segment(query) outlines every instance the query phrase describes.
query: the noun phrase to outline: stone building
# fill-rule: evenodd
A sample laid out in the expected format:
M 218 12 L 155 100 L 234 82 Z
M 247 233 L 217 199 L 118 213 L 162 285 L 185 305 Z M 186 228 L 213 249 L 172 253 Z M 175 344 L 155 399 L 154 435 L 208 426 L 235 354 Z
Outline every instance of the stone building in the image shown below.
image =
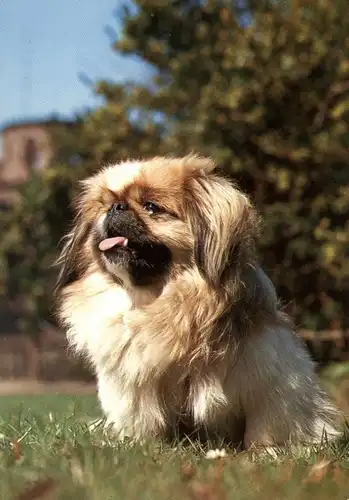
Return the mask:
M 31 174 L 48 166 L 52 158 L 53 149 L 52 146 L 52 127 L 58 125 L 68 125 L 69 122 L 65 122 L 54 119 L 43 121 L 36 121 L 14 122 L 3 127 L 0 133 L 2 134 L 2 157 L 0 161 L 0 208 L 7 209 L 16 197 L 16 187 L 21 183 L 29 178 Z

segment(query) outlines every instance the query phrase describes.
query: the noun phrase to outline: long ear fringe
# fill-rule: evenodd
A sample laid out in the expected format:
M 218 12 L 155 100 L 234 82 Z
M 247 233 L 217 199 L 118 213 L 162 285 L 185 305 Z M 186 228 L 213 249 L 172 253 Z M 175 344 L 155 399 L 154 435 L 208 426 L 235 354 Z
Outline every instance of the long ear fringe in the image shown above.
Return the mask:
M 70 233 L 67 234 L 63 240 L 64 242 L 62 250 L 54 265 L 60 268 L 56 282 L 54 292 L 56 296 L 62 288 L 75 281 L 76 281 L 83 271 L 84 267 L 83 259 L 81 257 L 81 251 L 84 240 L 88 232 L 88 226 L 81 221 L 81 217 L 77 216 L 75 220 L 74 226 Z
M 236 274 L 241 266 L 254 263 L 256 242 L 259 232 L 260 220 L 248 198 L 227 180 L 214 174 L 193 179 L 187 197 L 192 229 L 194 236 L 194 260 L 201 274 L 214 287 L 220 287 L 227 270 L 234 267 Z
M 89 225 L 83 222 L 82 208 L 84 201 L 84 196 L 88 190 L 90 178 L 78 181 L 78 186 L 73 197 L 72 204 L 73 212 L 75 213 L 70 232 L 63 237 L 61 241 L 63 244 L 60 254 L 53 265 L 59 268 L 58 276 L 56 282 L 53 295 L 57 296 L 62 288 L 75 281 L 81 273 L 84 268 L 81 257 L 81 249 L 83 241 L 88 233 Z

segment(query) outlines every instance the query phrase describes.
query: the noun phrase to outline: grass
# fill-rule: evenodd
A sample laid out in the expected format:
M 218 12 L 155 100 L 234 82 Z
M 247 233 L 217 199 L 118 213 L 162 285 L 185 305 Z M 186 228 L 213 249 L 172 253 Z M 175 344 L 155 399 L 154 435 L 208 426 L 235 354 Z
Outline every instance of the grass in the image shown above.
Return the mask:
M 98 402 L 95 396 L 81 396 L 73 395 L 73 396 L 57 394 L 48 394 L 44 395 L 32 396 L 29 395 L 17 396 L 8 395 L 0 397 L 0 414 L 5 421 L 23 413 L 26 419 L 30 419 L 33 416 L 54 414 L 56 418 L 64 418 L 68 415 L 78 415 L 88 419 L 92 419 L 101 416 Z
M 92 396 L 73 397 L 52 395 L 48 396 L 6 397 L 0 398 L 0 500 L 62 500 L 66 499 L 87 500 L 177 500 L 256 500 L 265 498 L 295 500 L 311 499 L 344 500 L 349 499 L 349 441 L 346 437 L 339 443 L 304 449 L 297 448 L 272 452 L 267 450 L 238 453 L 228 449 L 226 457 L 210 460 L 206 458 L 206 450 L 196 443 L 181 443 L 172 447 L 163 443 L 155 442 L 139 445 L 116 443 L 101 425 L 91 429 L 90 419 L 99 417 L 98 403 Z

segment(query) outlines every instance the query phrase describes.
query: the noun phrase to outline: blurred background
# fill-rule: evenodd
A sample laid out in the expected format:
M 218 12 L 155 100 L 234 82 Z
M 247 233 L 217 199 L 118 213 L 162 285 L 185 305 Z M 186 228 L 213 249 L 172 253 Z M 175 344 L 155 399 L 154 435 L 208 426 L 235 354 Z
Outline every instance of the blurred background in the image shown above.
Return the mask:
M 107 163 L 128 158 L 170 153 L 180 155 L 193 151 L 212 156 L 251 197 L 265 219 L 259 255 L 275 284 L 285 309 L 291 314 L 326 382 L 343 406 L 349 406 L 349 229 L 349 22 L 347 0 L 292 0 L 288 1 L 240 0 L 101 0 L 92 3 L 75 0 L 3 0 L 0 4 L 0 123 L 1 127 L 0 194 L 1 225 L 0 260 L 0 381 L 93 381 L 85 366 L 67 354 L 64 334 L 57 327 L 53 313 L 52 291 L 57 271 L 52 265 L 59 252 L 61 236 L 70 228 L 71 202 L 77 181 Z

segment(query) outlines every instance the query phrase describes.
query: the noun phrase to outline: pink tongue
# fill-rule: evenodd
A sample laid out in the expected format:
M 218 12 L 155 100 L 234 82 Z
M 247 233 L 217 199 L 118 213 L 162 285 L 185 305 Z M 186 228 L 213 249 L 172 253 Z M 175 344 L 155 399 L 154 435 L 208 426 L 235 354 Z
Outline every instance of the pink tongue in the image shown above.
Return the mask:
M 102 251 L 106 251 L 116 246 L 121 246 L 125 245 L 126 239 L 125 237 L 115 237 L 111 238 L 108 238 L 104 240 L 99 243 L 99 249 Z

